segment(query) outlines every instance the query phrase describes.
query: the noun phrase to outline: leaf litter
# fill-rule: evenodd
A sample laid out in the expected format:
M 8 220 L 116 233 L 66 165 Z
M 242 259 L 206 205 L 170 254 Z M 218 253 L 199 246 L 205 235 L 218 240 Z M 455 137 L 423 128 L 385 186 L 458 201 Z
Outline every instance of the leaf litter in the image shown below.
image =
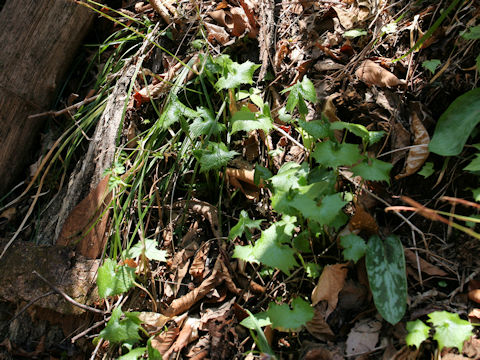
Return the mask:
M 424 321 L 431 306 L 466 314 L 464 285 L 479 276 L 471 271 L 479 264 L 455 251 L 466 240 L 460 236 L 458 245 L 450 246 L 442 229 L 433 229 L 422 217 L 414 216 L 409 224 L 382 210 L 401 203 L 397 196 L 405 194 L 417 200 L 409 204 L 428 220 L 440 219 L 427 205 L 425 199 L 438 199 L 432 185 L 417 174 L 427 160 L 439 163 L 428 151 L 442 154 L 443 137 L 428 147 L 436 120 L 425 120 L 417 104 L 428 108 L 437 121 L 457 94 L 465 93 L 476 83 L 473 74 L 462 70 L 474 66 L 474 50 L 446 34 L 465 30 L 465 26 L 455 26 L 452 18 L 418 50 L 401 59 L 441 13 L 440 5 L 354 1 L 294 3 L 285 1 L 278 3 L 260 1 L 207 1 L 197 10 L 190 4 L 156 1 L 146 4 L 136 1 L 124 1 L 125 10 L 138 21 L 143 17 L 162 25 L 161 46 L 169 48 L 162 61 L 154 61 L 156 50 L 150 49 L 147 65 L 137 74 L 128 103 L 123 142 L 128 148 L 147 146 L 140 134 L 162 128 L 177 142 L 162 154 L 156 153 L 163 144 L 157 141 L 147 150 L 160 159 L 145 178 L 129 149 L 124 150 L 127 173 L 143 179 L 130 191 L 135 201 L 120 213 L 126 220 L 118 226 L 112 213 L 119 194 L 106 192 L 108 179 L 103 181 L 79 203 L 64 225 L 61 244 L 71 243 L 80 254 L 97 259 L 105 250 L 107 234 L 136 252 L 123 261 L 108 263 L 108 273 L 125 274 L 123 282 L 101 286 L 117 296 L 106 300 L 116 316 L 111 326 L 129 325 L 131 330 L 142 324 L 151 339 L 150 345 L 165 358 L 237 358 L 251 350 L 267 353 L 270 346 L 279 357 L 316 358 L 361 357 L 407 359 L 432 351 L 427 347 L 408 349 L 404 338 L 393 335 L 394 327 L 371 313 L 379 295 L 374 280 L 368 281 L 363 256 L 367 252 L 367 268 L 371 266 L 372 252 L 383 248 L 393 232 L 401 238 L 391 251 L 406 254 L 409 296 L 431 289 L 437 290 L 431 297 L 419 297 L 414 306 Z M 272 209 L 272 174 L 258 172 L 259 165 L 277 174 L 287 162 L 300 163 L 310 155 L 326 168 L 342 169 L 332 186 L 355 201 L 341 201 L 340 212 L 350 217 L 343 234 L 334 223 L 306 234 L 287 221 L 281 226 L 273 226 L 282 214 Z M 173 137 L 180 127 L 193 127 L 186 120 L 203 112 L 196 106 L 172 107 L 157 129 L 150 124 L 174 91 L 177 79 L 185 92 L 203 87 L 196 75 L 220 65 L 204 62 L 205 51 L 216 56 L 226 50 L 236 62 L 221 64 L 228 72 L 209 89 L 210 97 L 202 106 L 221 107 L 215 91 L 225 89 L 231 100 L 227 107 L 232 114 L 246 105 L 255 114 L 248 125 L 237 123 L 232 147 L 227 148 L 215 131 L 198 126 L 196 131 L 211 147 L 195 149 L 204 178 L 198 181 L 196 170 L 185 165 L 183 156 L 189 151 L 189 139 Z M 236 101 L 231 90 L 244 84 L 258 88 L 265 103 L 272 102 L 272 125 L 262 122 L 263 109 Z M 442 359 L 455 353 L 447 347 L 456 346 L 464 358 L 475 358 L 475 337 L 461 346 L 460 339 L 451 344 L 438 334 L 433 338 L 443 349 Z M 368 153 L 359 153 L 365 144 L 347 124 L 356 124 L 367 132 L 386 131 L 387 138 L 368 146 Z M 283 200 L 292 205 L 307 189 L 307 176 L 321 178 L 326 174 L 308 174 L 288 189 Z M 271 324 L 260 331 L 239 325 L 248 316 L 247 309 Z M 416 318 L 412 307 L 392 318 L 378 306 L 383 317 L 404 327 Z M 436 72 L 437 90 L 428 84 L 433 75 L 427 62 L 436 59 L 449 69 Z M 96 352 L 112 358 L 123 352 L 113 345 L 118 338 L 111 337 L 111 343 Z M 279 111 L 285 106 L 292 116 L 306 115 L 300 130 Z M 477 5 L 458 7 L 464 19 L 472 19 Z M 444 193 L 449 186 L 469 197 L 447 177 L 442 181 Z M 233 256 L 239 245 L 255 261 L 249 262 L 242 256 Z M 239 218 L 245 223 L 242 230 L 227 238 Z M 427 240 L 420 244 L 413 234 L 414 227 L 421 230 Z M 455 319 L 436 319 L 440 330 L 448 323 L 461 324 Z M 8 232 L 15 217 L 6 217 L 8 221 L 0 224 L 0 230 Z M 261 348 L 251 335 L 265 336 L 267 347 Z M 462 148 L 466 140 L 465 134 L 448 147 Z M 335 124 L 326 136 L 318 136 L 327 129 L 321 119 Z M 143 275 L 142 284 L 134 284 L 131 271 Z M 280 264 L 271 254 L 288 254 L 289 258 Z M 220 164 L 224 167 L 214 179 L 209 171 Z M 444 302 L 450 292 L 453 303 L 462 305 L 455 309 Z M 366 190 L 377 200 L 362 204 Z M 138 332 L 130 331 L 125 341 L 137 341 Z M 445 49 L 462 48 L 450 60 Z M 319 138 L 327 139 L 314 149 L 308 145 Z M 121 289 L 127 286 L 131 289 L 122 301 Z M 285 231 L 285 240 L 277 242 L 278 231 Z M 262 77 L 255 76 L 260 58 Z M 396 175 L 392 180 L 388 173 L 393 164 Z M 317 211 L 325 199 L 315 198 Z M 453 176 L 455 169 L 450 165 L 444 170 Z M 378 236 L 374 247 L 367 239 Z M 384 30 L 396 22 L 396 31 Z M 401 157 L 406 155 L 404 167 L 400 168 Z M 188 46 L 196 40 L 201 48 Z M 383 260 L 385 270 L 393 267 Z M 419 272 L 429 277 L 419 280 Z M 445 228 L 451 224 L 445 215 Z M 316 268 L 318 275 L 306 270 Z

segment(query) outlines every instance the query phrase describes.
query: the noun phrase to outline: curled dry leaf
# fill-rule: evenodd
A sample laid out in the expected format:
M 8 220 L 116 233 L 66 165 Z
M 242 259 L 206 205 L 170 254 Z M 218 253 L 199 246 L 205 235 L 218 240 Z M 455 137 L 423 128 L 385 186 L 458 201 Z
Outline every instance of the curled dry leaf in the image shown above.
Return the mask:
M 358 68 L 355 72 L 355 75 L 361 80 L 367 84 L 372 85 L 376 85 L 380 87 L 394 87 L 405 83 L 405 81 L 399 79 L 393 74 L 389 71 L 385 69 L 371 60 L 365 60 Z
M 325 302 L 319 303 L 314 309 L 314 316 L 311 321 L 307 322 L 305 326 L 308 332 L 313 336 L 318 339 L 322 341 L 326 341 L 331 340 L 335 337 L 335 335 L 326 321 L 326 313 L 329 305 Z
M 338 302 L 338 295 L 344 285 L 348 270 L 347 265 L 345 264 L 335 264 L 333 265 L 327 265 L 324 269 L 317 284 L 312 293 L 312 305 L 314 306 L 323 300 L 327 300 L 328 304 L 328 308 L 325 314 L 327 318 L 336 307 Z
M 258 200 L 260 195 L 259 188 L 254 183 L 254 170 L 243 169 L 227 168 L 226 173 L 229 183 L 233 186 L 238 189 L 250 200 Z M 260 188 L 264 185 L 261 183 Z
M 164 360 L 169 360 L 171 355 L 174 353 L 178 353 L 190 343 L 198 338 L 198 328 L 200 324 L 200 319 L 196 318 L 189 317 L 186 321 L 178 336 L 173 344 L 162 356 Z
M 220 44 L 222 45 L 226 45 L 230 40 L 230 38 L 228 34 L 224 28 L 220 26 L 212 24 L 205 22 L 204 24 L 206 29 L 208 33 L 208 40 L 210 41 L 214 39 L 215 40 Z
M 472 301 L 478 303 L 480 303 L 480 289 L 475 289 L 468 292 L 468 298 Z
M 159 351 L 162 356 L 164 356 L 166 352 L 170 349 L 175 340 L 178 336 L 180 332 L 180 328 L 176 326 L 175 327 L 171 327 L 166 331 L 154 337 L 151 342 L 152 347 L 158 351 Z
M 172 208 L 175 210 L 180 210 L 187 209 L 191 212 L 196 213 L 202 216 L 208 220 L 210 224 L 213 233 L 216 238 L 221 238 L 221 234 L 219 224 L 218 215 L 218 211 L 216 207 L 206 202 L 194 199 L 189 200 L 191 201 L 181 200 L 174 203 Z
M 355 25 L 357 21 L 357 17 L 358 9 L 353 9 L 345 10 L 344 8 L 337 6 L 333 6 L 332 8 L 334 9 L 337 15 L 339 21 L 342 26 L 345 30 L 349 30 L 353 28 Z
M 396 150 L 402 149 L 410 146 L 410 133 L 406 130 L 402 124 L 396 121 L 394 125 L 392 135 L 393 149 Z M 407 150 L 400 150 L 393 153 L 391 162 L 393 166 L 401 159 L 405 156 Z
M 446 276 L 449 274 L 444 271 L 436 266 L 432 264 L 420 257 L 418 257 L 418 261 L 422 272 L 431 276 Z M 407 262 L 416 269 L 417 269 L 417 257 L 414 252 L 408 249 L 404 249 L 405 255 L 405 257 Z
M 364 319 L 357 322 L 350 332 L 347 338 L 346 345 L 346 355 L 351 356 L 355 354 L 371 352 L 375 347 L 377 343 L 379 338 L 379 334 L 383 324 L 379 321 L 374 319 Z
M 189 271 L 190 275 L 195 278 L 200 278 L 204 275 L 205 265 L 206 260 L 212 243 L 210 242 L 205 242 L 200 248 L 197 252 L 194 259 Z
M 404 178 L 417 172 L 422 167 L 429 155 L 428 145 L 430 142 L 430 138 L 428 133 L 418 115 L 416 111 L 411 112 L 411 129 L 414 135 L 414 148 L 410 149 L 407 157 L 405 169 L 402 173 L 395 176 L 396 179 Z

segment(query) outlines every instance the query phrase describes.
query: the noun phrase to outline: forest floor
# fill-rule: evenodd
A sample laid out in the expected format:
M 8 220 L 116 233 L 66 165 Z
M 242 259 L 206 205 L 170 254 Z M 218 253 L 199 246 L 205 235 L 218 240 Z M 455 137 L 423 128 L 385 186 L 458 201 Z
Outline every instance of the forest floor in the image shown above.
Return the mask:
M 58 100 L 57 114 L 51 113 L 39 145 L 38 161 L 31 167 L 25 188 L 15 189 L 0 201 L 0 235 L 5 253 L 1 297 L 8 300 L 0 304 L 0 358 L 94 358 L 232 359 L 480 359 L 480 339 L 469 323 L 480 323 L 480 274 L 478 220 L 480 193 L 477 128 L 480 98 L 476 89 L 480 65 L 480 1 L 332 0 L 319 1 L 255 0 L 159 1 L 111 1 L 102 7 L 90 0 L 82 2 L 100 15 Z M 64 214 L 55 203 L 69 198 L 69 191 L 78 193 L 74 209 Z M 73 289 L 64 275 L 98 281 L 92 295 L 85 282 Z M 67 294 L 90 307 L 85 312 L 60 305 Z M 25 250 L 28 241 L 49 246 L 55 237 L 58 252 Z M 51 274 L 50 285 L 25 270 Z M 79 167 L 86 163 L 95 168 L 87 177 Z M 68 190 L 83 173 L 79 191 Z M 41 292 L 28 291 L 37 282 L 46 286 Z M 456 120 L 446 131 L 438 123 Z M 97 164 L 108 157 L 110 162 L 99 170 Z M 10 270 L 23 263 L 23 273 Z

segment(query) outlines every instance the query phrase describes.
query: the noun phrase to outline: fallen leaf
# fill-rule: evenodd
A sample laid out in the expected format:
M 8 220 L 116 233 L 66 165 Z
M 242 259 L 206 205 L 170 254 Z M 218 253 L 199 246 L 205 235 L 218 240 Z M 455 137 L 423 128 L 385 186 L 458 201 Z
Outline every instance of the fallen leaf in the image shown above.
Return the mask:
M 338 295 L 344 285 L 348 270 L 347 265 L 345 264 L 336 264 L 332 265 L 328 265 L 324 268 L 317 284 L 312 293 L 312 305 L 314 306 L 323 300 L 327 300 L 328 304 L 328 308 L 326 312 L 326 319 L 335 308 L 336 308 L 338 300 Z
M 396 164 L 399 160 L 403 158 L 407 152 L 407 150 L 398 150 L 403 149 L 410 146 L 410 133 L 406 130 L 402 124 L 396 121 L 394 124 L 392 135 L 392 142 L 393 142 L 392 146 L 393 150 L 397 150 L 393 153 L 391 161 L 392 165 Z
M 259 187 L 256 186 L 254 182 L 254 170 L 243 169 L 227 168 L 226 173 L 229 183 L 233 186 L 241 191 L 248 199 L 253 200 L 258 200 L 260 195 L 259 188 L 263 187 L 263 184 L 261 182 Z
M 351 330 L 347 338 L 346 345 L 346 355 L 350 357 L 355 354 L 371 352 L 375 347 L 378 341 L 381 328 L 382 328 L 382 324 L 380 321 L 373 319 L 364 319 L 357 322 Z
M 468 298 L 472 301 L 477 302 L 475 303 L 480 303 L 480 289 L 473 289 L 475 290 L 470 290 L 468 293 Z
M 355 211 L 354 215 L 350 218 L 348 226 L 351 231 L 353 232 L 357 230 L 360 231 L 365 231 L 369 235 L 378 234 L 379 229 L 378 225 L 373 217 L 360 205 L 355 205 Z
M 198 338 L 198 328 L 200 324 L 200 319 L 191 317 L 190 317 L 185 321 L 184 325 L 175 341 L 169 349 L 162 356 L 164 360 L 169 360 L 171 355 L 174 353 L 178 353 L 192 341 Z
M 427 274 L 431 276 L 448 276 L 448 273 L 447 273 L 441 269 L 420 257 L 418 257 L 418 261 L 422 272 Z M 408 249 L 404 249 L 405 257 L 406 261 L 412 266 L 416 269 L 418 269 L 417 266 L 417 258 L 414 252 Z
M 469 320 L 473 323 L 477 323 L 476 324 L 480 323 L 480 309 L 476 308 L 470 311 L 468 315 Z
M 3 211 L 0 215 L 0 224 L 10 222 L 15 216 L 17 212 L 15 207 L 10 207 Z
M 314 315 L 313 319 L 306 323 L 305 326 L 308 332 L 313 336 L 319 340 L 324 341 L 334 340 L 335 335 L 326 321 L 326 313 L 328 309 L 328 302 L 323 302 L 315 306 L 314 311 Z
M 222 45 L 226 45 L 230 40 L 230 38 L 228 34 L 224 28 L 220 26 L 212 24 L 205 22 L 204 24 L 206 29 L 208 33 L 208 40 L 210 41 L 214 39 L 215 40 L 220 44 Z
M 411 129 L 414 135 L 414 141 L 413 145 L 416 147 L 410 149 L 408 154 L 404 171 L 400 174 L 396 175 L 395 178 L 398 179 L 406 177 L 415 173 L 422 167 L 429 155 L 428 145 L 430 142 L 430 138 L 428 133 L 420 119 L 416 111 L 411 112 Z
M 357 9 L 353 9 L 345 10 L 343 8 L 336 6 L 331 7 L 334 9 L 337 15 L 339 21 L 342 26 L 345 30 L 349 30 L 353 28 L 355 25 L 357 21 L 357 15 L 358 11 Z
M 168 330 L 154 337 L 151 342 L 152 347 L 158 351 L 159 351 L 162 356 L 170 349 L 175 340 L 178 336 L 180 332 L 180 328 L 178 326 L 174 326 L 169 328 Z
M 199 278 L 203 277 L 205 266 L 206 260 L 212 243 L 210 242 L 205 242 L 196 253 L 193 261 L 189 271 L 190 275 L 195 278 Z
M 400 80 L 393 74 L 389 71 L 385 69 L 371 60 L 365 60 L 358 68 L 355 72 L 355 75 L 361 80 L 367 84 L 372 85 L 376 85 L 380 87 L 394 87 L 402 84 L 406 84 L 404 80 Z

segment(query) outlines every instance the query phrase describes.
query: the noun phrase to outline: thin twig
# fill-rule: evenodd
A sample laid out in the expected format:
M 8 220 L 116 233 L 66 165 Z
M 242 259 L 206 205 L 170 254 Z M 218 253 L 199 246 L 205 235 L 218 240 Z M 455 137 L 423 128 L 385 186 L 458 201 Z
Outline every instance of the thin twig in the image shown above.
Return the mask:
M 73 337 L 72 336 L 71 342 L 73 343 L 77 340 L 89 333 L 89 332 L 102 325 L 109 321 L 110 317 L 109 317 L 105 319 L 97 322 L 85 330 Z
M 30 115 L 28 117 L 29 120 L 40 118 L 47 116 L 51 116 L 56 117 L 78 108 L 95 100 L 100 96 L 96 95 L 91 97 L 87 98 L 82 101 L 67 107 L 61 110 L 55 111 L 49 111 L 41 113 Z
M 106 313 L 102 310 L 91 307 L 87 305 L 82 304 L 76 301 L 64 292 L 58 288 L 45 278 L 36 271 L 34 270 L 32 273 L 39 277 L 39 278 L 47 284 L 56 292 L 62 296 L 65 300 L 78 307 L 84 310 L 93 312 L 101 314 L 105 314 Z

